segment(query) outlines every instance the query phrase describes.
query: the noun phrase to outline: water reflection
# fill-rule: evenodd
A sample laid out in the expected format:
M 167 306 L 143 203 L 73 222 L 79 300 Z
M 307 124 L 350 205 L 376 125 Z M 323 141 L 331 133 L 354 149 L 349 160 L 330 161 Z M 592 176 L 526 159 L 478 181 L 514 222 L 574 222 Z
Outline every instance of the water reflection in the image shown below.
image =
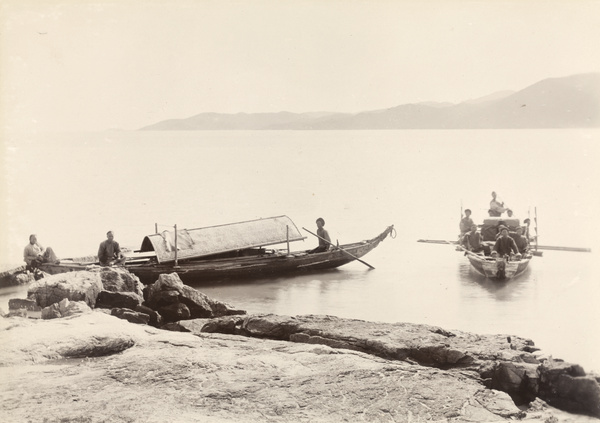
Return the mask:
M 243 281 L 225 281 L 208 284 L 197 284 L 192 286 L 209 296 L 227 302 L 253 313 L 302 314 L 332 314 L 336 308 L 335 303 L 342 304 L 346 301 L 339 301 L 344 295 L 348 295 L 354 285 L 364 280 L 366 270 L 351 270 L 334 269 L 321 272 L 311 272 L 275 277 L 268 277 Z M 337 297 L 338 301 L 331 301 Z
M 460 261 L 457 268 L 458 270 L 458 276 L 459 280 L 466 281 L 470 280 L 482 282 L 488 279 L 473 269 L 473 268 L 466 257 L 465 259 Z
M 530 280 L 531 267 L 529 267 L 520 275 L 516 278 L 505 280 L 497 280 L 488 278 L 482 275 L 473 268 L 469 262 L 466 260 L 459 263 L 457 275 L 460 282 L 463 287 L 468 287 L 469 291 L 475 285 L 485 290 L 489 296 L 498 301 L 515 301 L 519 295 L 523 295 L 523 290 L 528 288 L 524 287 Z

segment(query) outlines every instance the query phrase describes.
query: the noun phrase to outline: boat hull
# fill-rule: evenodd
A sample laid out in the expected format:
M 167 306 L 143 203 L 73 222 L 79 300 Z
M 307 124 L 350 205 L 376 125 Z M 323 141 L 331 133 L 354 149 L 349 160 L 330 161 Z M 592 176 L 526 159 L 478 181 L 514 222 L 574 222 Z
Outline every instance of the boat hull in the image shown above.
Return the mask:
M 506 280 L 514 278 L 524 273 L 528 266 L 531 259 L 530 255 L 520 260 L 509 261 L 500 258 L 498 259 L 472 254 L 468 254 L 467 256 L 473 268 L 482 275 L 492 279 L 502 280 Z
M 261 255 L 228 259 L 198 260 L 183 262 L 176 266 L 172 264 L 136 264 L 126 266 L 129 271 L 139 277 L 143 284 L 150 284 L 155 282 L 160 274 L 176 272 L 184 283 L 191 284 L 197 284 L 202 282 L 237 279 L 249 279 L 300 272 L 309 272 L 337 268 L 364 256 L 378 245 L 394 229 L 391 225 L 380 235 L 370 240 L 351 244 L 341 245 L 339 249 L 334 249 L 323 253 L 308 254 L 304 251 L 287 253 L 279 252 L 266 253 Z
M 270 250 L 258 255 L 215 259 L 203 259 L 180 261 L 176 267 L 174 263 L 160 264 L 155 262 L 127 263 L 123 266 L 139 278 L 144 285 L 155 283 L 160 274 L 177 273 L 182 281 L 187 284 L 196 285 L 206 282 L 222 281 L 235 279 L 246 280 L 263 277 L 288 274 L 298 272 L 309 272 L 337 268 L 364 256 L 379 245 L 393 230 L 393 224 L 375 238 L 360 242 L 343 245 L 326 252 L 309 254 L 305 251 L 290 252 L 279 250 Z M 54 274 L 87 269 L 90 264 L 64 263 L 59 264 L 44 264 L 39 268 L 50 274 Z

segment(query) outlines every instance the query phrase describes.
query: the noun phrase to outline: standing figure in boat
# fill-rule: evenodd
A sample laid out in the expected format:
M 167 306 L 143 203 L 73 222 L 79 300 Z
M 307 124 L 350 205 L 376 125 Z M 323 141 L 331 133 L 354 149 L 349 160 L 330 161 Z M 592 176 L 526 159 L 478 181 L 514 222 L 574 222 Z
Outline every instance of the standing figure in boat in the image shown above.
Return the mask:
M 467 233 L 471 230 L 471 227 L 474 223 L 470 216 L 471 216 L 471 210 L 466 208 L 464 212 L 465 216 L 461 220 L 459 224 L 460 232 L 461 237 Z
M 318 253 L 328 251 L 331 245 L 332 245 L 330 237 L 328 233 L 324 228 L 325 223 L 324 219 L 320 217 L 316 220 L 317 228 L 317 234 L 319 238 L 319 245 L 313 249 L 308 251 L 309 255 L 310 254 Z
M 507 208 L 504 208 L 504 202 L 501 202 L 497 200 L 497 196 L 496 192 L 492 192 L 491 195 L 492 195 L 492 199 L 490 202 L 489 215 L 493 217 L 500 217 L 504 212 L 508 210 Z
M 501 230 L 501 235 L 496 241 L 494 246 L 492 255 L 502 258 L 507 256 L 511 257 L 514 253 L 516 259 L 518 260 L 522 257 L 514 240 L 509 235 L 508 228 L 502 225 Z

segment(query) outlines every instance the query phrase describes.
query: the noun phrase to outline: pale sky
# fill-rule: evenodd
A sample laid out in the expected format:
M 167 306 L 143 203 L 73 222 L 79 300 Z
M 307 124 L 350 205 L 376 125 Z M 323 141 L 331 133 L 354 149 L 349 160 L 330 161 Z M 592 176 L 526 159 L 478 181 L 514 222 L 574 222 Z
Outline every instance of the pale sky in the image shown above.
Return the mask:
M 559 1 L 451 1 L 322 1 L 206 1 L 198 0 L 112 1 L 4 0 L 0 9 L 0 123 L 3 130 L 50 131 L 102 130 L 111 128 L 134 129 L 166 119 L 189 117 L 202 112 L 307 112 L 311 111 L 356 112 L 392 107 L 410 102 L 431 101 L 458 102 L 503 90 L 519 90 L 546 78 L 600 71 L 600 1 L 581 0 Z

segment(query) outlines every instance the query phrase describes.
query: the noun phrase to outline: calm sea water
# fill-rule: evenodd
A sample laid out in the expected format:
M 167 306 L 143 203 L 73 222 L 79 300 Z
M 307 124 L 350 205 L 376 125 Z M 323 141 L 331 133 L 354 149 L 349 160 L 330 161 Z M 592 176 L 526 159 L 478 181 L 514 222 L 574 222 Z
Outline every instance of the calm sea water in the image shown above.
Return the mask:
M 3 268 L 19 264 L 29 233 L 36 233 L 41 244 L 52 246 L 61 258 L 93 254 L 109 228 L 123 246 L 138 248 L 144 235 L 175 225 L 189 228 L 287 214 L 300 227 L 315 228 L 314 219 L 322 216 L 333 239 L 343 243 L 371 238 L 393 223 L 398 237 L 389 238 L 363 259 L 377 269 L 371 270 L 357 262 L 330 272 L 197 287 L 208 295 L 254 313 L 320 314 L 387 322 L 406 321 L 480 333 L 502 333 L 527 337 L 555 357 L 582 364 L 586 370 L 600 371 L 600 279 L 597 271 L 600 197 L 598 193 L 600 152 L 599 130 L 471 131 L 316 131 L 126 132 L 20 135 L 7 139 L 6 176 L 8 187 L 1 243 Z M 545 251 L 543 257 L 534 257 L 527 272 L 514 281 L 496 283 L 474 274 L 466 258 L 448 245 L 417 243 L 418 239 L 455 239 L 462 208 L 470 208 L 477 223 L 484 218 L 492 189 L 522 218 L 538 216 L 539 244 L 593 248 L 593 253 Z M 0 307 L 5 309 L 8 298 L 25 296 L 26 288 L 11 288 L 0 291 Z M 297 249 L 312 248 L 317 242 L 308 232 L 306 241 L 297 244 Z

